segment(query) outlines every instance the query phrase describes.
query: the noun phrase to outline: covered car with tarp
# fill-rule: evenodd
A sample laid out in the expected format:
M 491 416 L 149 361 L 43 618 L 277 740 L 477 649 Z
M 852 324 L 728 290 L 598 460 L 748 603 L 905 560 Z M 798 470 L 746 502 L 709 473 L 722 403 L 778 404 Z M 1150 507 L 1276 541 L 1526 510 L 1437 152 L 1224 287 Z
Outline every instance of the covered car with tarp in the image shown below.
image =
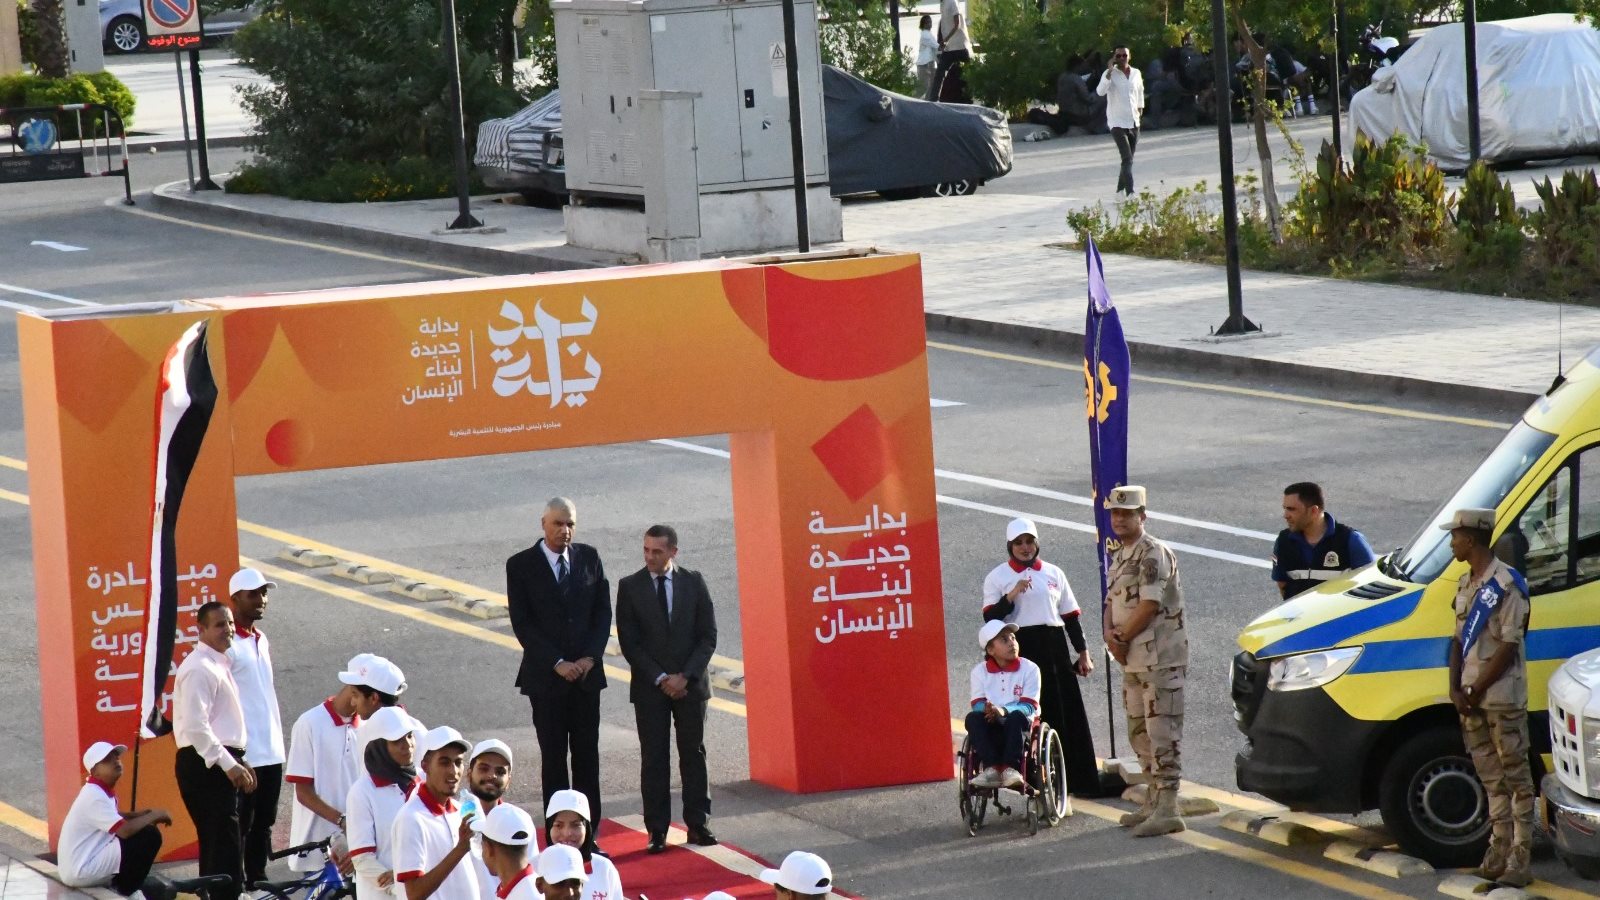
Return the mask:
M 876 191 L 886 197 L 970 193 L 984 182 L 1007 174 L 1012 168 L 1013 150 L 1007 119 L 1000 111 L 974 105 L 927 102 L 884 90 L 835 67 L 823 65 L 823 83 L 831 191 L 835 195 Z
M 1600 31 L 1570 14 L 1550 14 L 1478 24 L 1476 46 L 1479 90 L 1481 158 L 1492 163 L 1593 153 L 1600 148 Z M 1355 94 L 1349 109 L 1354 128 L 1380 143 L 1396 132 L 1427 146 L 1428 155 L 1446 170 L 1463 170 L 1470 161 L 1466 96 L 1465 40 L 1462 24 L 1450 24 L 1431 29 L 1393 65 L 1377 70 L 1372 85 Z

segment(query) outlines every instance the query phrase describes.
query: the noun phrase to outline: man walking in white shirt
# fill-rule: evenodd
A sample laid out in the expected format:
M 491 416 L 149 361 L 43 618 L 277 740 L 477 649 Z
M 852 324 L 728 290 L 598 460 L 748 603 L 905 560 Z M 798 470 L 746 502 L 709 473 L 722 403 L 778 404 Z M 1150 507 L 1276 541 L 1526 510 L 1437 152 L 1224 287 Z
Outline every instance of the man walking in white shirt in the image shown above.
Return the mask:
M 240 817 L 246 882 L 264 880 L 273 830 L 277 817 L 285 757 L 284 735 L 268 639 L 257 627 L 267 610 L 269 590 L 278 586 L 254 568 L 243 568 L 230 578 L 227 604 L 233 613 L 235 633 L 228 655 L 244 713 L 247 736 L 245 754 L 256 777 L 257 788 L 241 802 Z
M 203 604 L 197 613 L 199 641 L 177 669 L 174 700 L 175 774 L 180 795 L 197 831 L 200 876 L 228 875 L 234 882 L 211 890 L 212 900 L 238 900 L 244 876 L 239 812 L 242 797 L 255 790 L 256 776 L 244 760 L 247 735 L 243 711 L 227 653 L 235 633 L 232 614 L 225 605 L 214 601 Z
M 1133 192 L 1132 166 L 1145 99 L 1142 73 L 1131 65 L 1131 55 L 1128 47 L 1118 47 L 1113 52 L 1111 64 L 1103 75 L 1097 87 L 1097 94 L 1107 97 L 1107 124 L 1117 145 L 1121 160 L 1121 166 L 1116 190 L 1131 196 Z

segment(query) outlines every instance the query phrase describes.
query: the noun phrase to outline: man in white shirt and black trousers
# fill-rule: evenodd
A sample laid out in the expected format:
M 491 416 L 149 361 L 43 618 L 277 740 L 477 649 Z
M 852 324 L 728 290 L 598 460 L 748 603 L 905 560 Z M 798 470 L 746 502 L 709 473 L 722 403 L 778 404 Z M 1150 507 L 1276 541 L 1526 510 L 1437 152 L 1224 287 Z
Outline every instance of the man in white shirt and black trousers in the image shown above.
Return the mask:
M 1006 529 L 1007 560 L 993 569 L 985 579 L 983 590 L 983 619 L 1016 624 L 1021 656 L 1040 666 L 1042 686 L 1039 702 L 1042 717 L 1060 736 L 1066 758 L 1068 788 L 1075 796 L 1094 797 L 1102 794 L 1098 764 L 1077 679 L 1093 672 L 1080 619 L 1081 612 L 1063 570 L 1041 559 L 1036 526 L 1029 519 L 1012 519 Z M 1068 638 L 1077 654 L 1076 663 L 1068 646 Z
M 1117 145 L 1121 159 L 1121 166 L 1116 190 L 1132 196 L 1133 192 L 1132 166 L 1145 100 L 1142 72 L 1131 65 L 1131 52 L 1124 46 L 1114 49 L 1110 66 L 1102 76 L 1097 87 L 1097 94 L 1107 98 L 1107 124 Z
M 254 772 L 244 759 L 247 734 L 244 714 L 227 653 L 235 634 L 232 614 L 226 606 L 214 600 L 201 606 L 197 613 L 199 641 L 177 669 L 174 698 L 175 776 L 182 800 L 196 828 L 199 848 L 199 875 L 230 875 L 232 884 L 211 889 L 211 900 L 238 900 L 244 878 L 240 816 L 242 799 L 257 788 Z
M 268 639 L 257 627 L 267 610 L 269 590 L 278 586 L 254 568 L 243 568 L 230 578 L 228 604 L 233 614 L 235 635 L 227 654 L 244 713 L 247 735 L 245 754 L 258 783 L 254 792 L 245 796 L 240 808 L 240 826 L 243 842 L 245 879 L 249 882 L 265 880 L 273 828 L 277 818 L 285 757 L 284 734 Z

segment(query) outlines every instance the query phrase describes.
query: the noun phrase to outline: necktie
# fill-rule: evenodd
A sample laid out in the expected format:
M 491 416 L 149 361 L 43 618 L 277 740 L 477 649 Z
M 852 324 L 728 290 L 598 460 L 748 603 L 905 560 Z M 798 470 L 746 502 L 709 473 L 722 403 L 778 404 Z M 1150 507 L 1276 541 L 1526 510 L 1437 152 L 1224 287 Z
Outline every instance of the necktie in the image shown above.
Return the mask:
M 559 585 L 564 583 L 568 574 L 568 568 L 566 559 L 564 554 L 557 558 L 556 579 Z
M 666 575 L 656 576 L 656 597 L 664 617 L 670 621 L 670 612 L 666 588 Z

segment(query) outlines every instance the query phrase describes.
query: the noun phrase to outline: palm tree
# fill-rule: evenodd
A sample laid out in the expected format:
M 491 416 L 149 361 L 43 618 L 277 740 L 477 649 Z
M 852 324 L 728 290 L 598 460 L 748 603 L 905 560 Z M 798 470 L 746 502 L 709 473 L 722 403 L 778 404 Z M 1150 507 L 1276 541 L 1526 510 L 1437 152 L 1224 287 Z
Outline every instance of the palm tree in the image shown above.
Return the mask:
M 32 4 L 38 37 L 38 49 L 36 63 L 42 76 L 54 78 L 64 78 L 70 73 L 70 55 L 66 35 L 62 0 L 32 0 Z

